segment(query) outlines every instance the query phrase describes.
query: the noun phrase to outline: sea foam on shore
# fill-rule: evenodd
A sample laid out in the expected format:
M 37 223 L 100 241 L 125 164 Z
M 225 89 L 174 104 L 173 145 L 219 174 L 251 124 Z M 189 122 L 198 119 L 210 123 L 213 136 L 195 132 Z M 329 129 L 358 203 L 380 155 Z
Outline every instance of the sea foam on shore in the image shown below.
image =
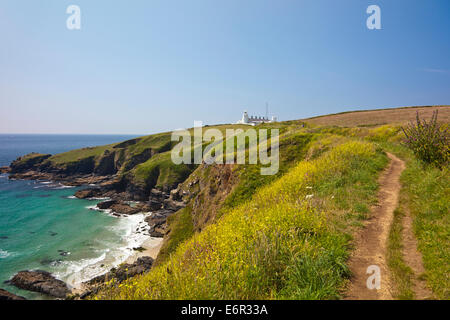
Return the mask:
M 85 282 L 108 272 L 113 268 L 124 262 L 129 261 L 137 252 L 133 249 L 140 247 L 151 238 L 148 232 L 149 226 L 144 220 L 147 214 L 143 213 L 133 215 L 120 217 L 115 225 L 105 227 L 117 235 L 117 241 L 107 241 L 103 239 L 96 239 L 95 243 L 97 255 L 96 257 L 73 260 L 67 260 L 62 262 L 54 273 L 56 277 L 66 282 L 70 287 L 78 288 Z M 105 213 L 110 214 L 110 212 Z

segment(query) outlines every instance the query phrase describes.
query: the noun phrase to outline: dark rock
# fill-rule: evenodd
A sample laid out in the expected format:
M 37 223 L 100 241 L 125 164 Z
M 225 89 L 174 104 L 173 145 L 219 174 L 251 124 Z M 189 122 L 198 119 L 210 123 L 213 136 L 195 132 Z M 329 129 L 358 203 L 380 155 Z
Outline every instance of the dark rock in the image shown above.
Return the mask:
M 185 207 L 186 205 L 184 202 L 171 200 L 172 199 L 165 199 L 164 202 L 164 208 L 169 210 L 176 211 L 177 211 Z
M 165 199 L 169 196 L 160 190 L 156 189 L 152 189 L 150 192 L 148 203 L 148 205 L 150 208 L 150 210 L 155 211 L 161 209 L 163 205 Z
M 145 221 L 150 227 L 159 226 L 165 223 L 166 223 L 167 217 L 160 215 L 153 214 L 150 216 L 145 218 Z
M 70 255 L 70 252 L 62 250 L 58 250 L 59 254 L 62 256 L 66 256 Z
M 174 201 L 182 201 L 182 195 L 179 188 L 171 190 L 170 195 L 170 199 Z
M 76 186 L 94 185 L 98 185 L 102 186 L 102 185 L 107 183 L 108 182 L 112 184 L 113 184 L 114 180 L 111 181 L 112 177 L 110 176 L 98 176 L 90 174 L 82 176 L 73 176 L 67 177 L 61 180 L 65 185 Z M 100 188 L 103 192 L 104 187 Z M 97 189 L 95 188 L 90 188 L 93 189 Z
M 46 266 L 56 266 L 62 263 L 62 259 L 61 261 L 60 259 L 56 260 L 48 258 L 44 258 L 44 259 L 40 261 L 40 264 Z
M 162 209 L 157 211 L 153 214 L 161 216 L 166 217 L 166 218 L 174 213 L 174 212 L 175 211 L 166 209 Z
M 119 202 L 115 200 L 106 200 L 108 201 L 104 201 L 97 204 L 97 207 L 100 209 L 105 210 L 103 209 L 108 209 L 113 205 L 117 204 Z
M 151 148 L 147 149 L 140 153 L 141 154 L 133 155 L 124 165 L 123 171 L 128 171 L 137 166 L 138 164 L 143 163 L 150 159 L 155 153 Z
M 40 164 L 51 156 L 52 155 L 48 154 L 43 155 L 43 154 L 32 153 L 25 156 L 21 157 L 20 157 L 11 163 L 10 168 L 10 172 L 12 173 L 16 173 L 33 170 Z
M 94 188 L 90 189 L 86 189 L 78 191 L 75 193 L 75 197 L 79 198 L 80 199 L 85 199 L 89 198 L 98 197 L 102 195 L 101 192 L 101 190 L 97 188 Z
M 20 179 L 27 180 L 53 180 L 54 176 L 50 175 L 52 174 L 43 173 L 31 170 L 32 171 L 28 171 L 20 173 L 11 173 L 9 177 L 10 180 L 16 180 Z
M 90 295 L 95 294 L 98 292 L 98 288 L 94 288 L 93 290 L 87 290 L 83 292 L 80 296 L 80 299 L 85 299 L 90 296 Z
M 98 164 L 95 168 L 94 173 L 99 175 L 103 175 L 116 174 L 119 169 L 119 168 L 116 161 L 115 162 L 116 156 L 116 152 L 112 152 L 106 149 L 104 153 L 98 162 Z
M 92 174 L 95 168 L 96 162 L 95 158 L 96 157 L 92 156 L 91 157 L 87 157 L 76 161 L 67 163 L 64 167 L 65 168 L 59 169 L 66 175 L 73 175 Z M 89 147 L 87 148 L 83 148 L 83 150 L 88 149 L 92 149 Z
M 150 231 L 150 236 L 156 238 L 163 238 L 165 234 L 165 232 L 160 232 L 163 230 L 159 228 L 155 229 L 154 229 Z
M 18 296 L 9 292 L 5 290 L 0 288 L 0 301 L 17 300 L 26 300 L 24 297 Z
M 101 284 L 112 279 L 114 279 L 119 282 L 121 282 L 127 279 L 146 272 L 151 269 L 154 261 L 151 257 L 139 257 L 135 263 L 131 264 L 123 264 L 116 268 L 110 269 L 112 270 L 104 275 L 102 275 L 94 278 L 85 283 L 89 285 L 94 285 Z
M 152 189 L 151 189 L 150 193 L 150 197 L 159 198 L 160 198 L 164 197 L 164 195 L 162 191 L 154 188 Z
M 39 270 L 34 271 L 22 271 L 18 273 L 11 279 L 10 283 L 15 286 L 22 289 L 41 293 L 49 295 L 54 297 L 61 298 L 65 298 L 70 292 L 66 284 L 62 281 L 57 279 L 48 272 Z
M 0 174 L 2 174 L 9 173 L 11 169 L 9 168 L 11 167 L 0 167 Z
M 153 200 L 149 200 L 148 203 L 148 205 L 150 209 L 150 211 L 154 211 L 158 210 L 162 208 L 162 203 L 158 201 Z
M 113 212 L 126 215 L 132 215 L 141 212 L 140 208 L 138 207 L 134 207 L 134 208 L 127 204 L 123 202 L 120 202 L 110 206 L 109 210 L 110 208 Z

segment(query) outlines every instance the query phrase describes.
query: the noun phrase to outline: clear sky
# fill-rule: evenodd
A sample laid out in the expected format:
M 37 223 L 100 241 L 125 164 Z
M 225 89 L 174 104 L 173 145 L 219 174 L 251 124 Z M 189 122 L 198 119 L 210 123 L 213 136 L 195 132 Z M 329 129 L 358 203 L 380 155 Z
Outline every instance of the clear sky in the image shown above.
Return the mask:
M 0 0 L 0 133 L 116 133 L 145 134 L 192 126 L 195 119 L 208 124 L 236 122 L 245 108 L 251 114 L 265 114 L 265 102 L 269 103 L 270 114 L 286 120 L 351 110 L 417 105 L 450 104 L 450 0 L 270 0 L 132 0 L 128 1 L 82 0 L 42 0 L 38 1 Z M 380 6 L 382 30 L 370 30 L 366 28 L 367 7 L 373 4 Z M 81 7 L 81 30 L 68 30 L 66 9 L 71 3 Z

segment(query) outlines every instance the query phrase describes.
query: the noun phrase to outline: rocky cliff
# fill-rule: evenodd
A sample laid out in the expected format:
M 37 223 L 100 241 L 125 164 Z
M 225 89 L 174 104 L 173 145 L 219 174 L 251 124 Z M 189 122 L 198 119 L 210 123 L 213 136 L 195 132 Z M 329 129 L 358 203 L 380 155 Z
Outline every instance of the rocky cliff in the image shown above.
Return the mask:
M 2 173 L 10 172 L 10 179 L 41 179 L 58 181 L 68 185 L 79 185 L 96 184 L 99 190 L 97 194 L 114 192 L 129 200 L 146 201 L 150 195 L 151 189 L 156 188 L 168 192 L 184 181 L 195 168 L 195 165 L 174 165 L 170 160 L 170 151 L 173 146 L 169 133 L 155 135 L 133 139 L 121 143 L 105 146 L 79 149 L 60 154 L 54 155 L 33 153 L 23 156 L 12 162 L 9 168 L 2 168 Z

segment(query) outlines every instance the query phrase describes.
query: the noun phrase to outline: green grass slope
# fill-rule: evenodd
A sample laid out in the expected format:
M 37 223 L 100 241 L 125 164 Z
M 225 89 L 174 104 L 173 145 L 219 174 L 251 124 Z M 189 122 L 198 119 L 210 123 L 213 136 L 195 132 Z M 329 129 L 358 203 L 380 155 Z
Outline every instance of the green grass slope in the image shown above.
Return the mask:
M 270 298 L 293 299 L 314 299 L 337 298 L 348 274 L 346 263 L 351 231 L 364 216 L 369 206 L 375 201 L 377 173 L 386 165 L 386 157 L 370 143 L 343 139 L 331 139 L 326 133 L 323 138 L 330 140 L 329 149 L 316 154 L 313 159 L 300 161 L 279 178 L 255 191 L 252 197 L 224 214 L 216 223 L 210 225 L 180 245 L 167 261 L 154 269 L 148 274 L 103 291 L 97 298 L 116 299 L 250 299 Z M 315 196 L 307 197 L 311 192 Z
M 239 165 L 232 170 L 237 179 L 231 190 L 216 208 L 215 218 L 197 232 L 195 212 L 190 205 L 171 217 L 172 229 L 168 244 L 163 250 L 165 258 L 147 274 L 133 278 L 122 284 L 109 283 L 95 298 L 100 299 L 335 299 L 340 297 L 348 279 L 347 259 L 352 249 L 352 235 L 362 227 L 376 201 L 378 175 L 388 162 L 384 150 L 390 151 L 407 160 L 407 168 L 402 177 L 402 201 L 413 215 L 414 229 L 426 270 L 424 277 L 436 298 L 448 299 L 449 275 L 449 207 L 448 168 L 439 169 L 423 164 L 401 145 L 402 135 L 399 125 L 364 125 L 358 117 L 358 126 L 306 125 L 299 120 L 260 126 L 280 129 L 280 172 L 274 176 L 260 176 L 258 165 Z M 398 222 L 400 215 L 397 211 L 390 239 L 391 256 L 398 261 L 390 264 L 393 273 L 409 276 L 401 257 L 402 240 L 399 234 Z M 414 298 L 409 282 L 394 277 L 402 294 L 397 295 L 401 298 Z M 193 174 L 186 181 L 192 182 Z

